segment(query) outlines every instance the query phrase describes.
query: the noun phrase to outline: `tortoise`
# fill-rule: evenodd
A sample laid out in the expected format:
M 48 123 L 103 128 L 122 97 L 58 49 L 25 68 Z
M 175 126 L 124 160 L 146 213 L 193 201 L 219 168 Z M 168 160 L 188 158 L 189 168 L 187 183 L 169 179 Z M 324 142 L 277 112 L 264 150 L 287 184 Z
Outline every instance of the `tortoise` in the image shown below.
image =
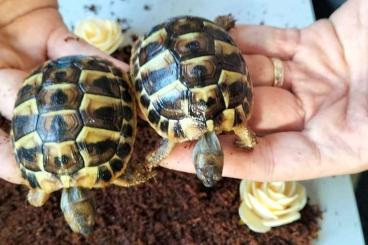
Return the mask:
M 256 143 L 256 137 L 253 131 L 245 125 L 251 113 L 253 101 L 252 91 L 253 87 L 246 64 L 239 49 L 227 31 L 234 26 L 236 20 L 230 15 L 218 17 L 214 22 L 203 18 L 191 16 L 184 16 L 176 17 L 156 26 L 133 45 L 132 54 L 130 62 L 132 80 L 139 106 L 144 116 L 150 124 L 163 139 L 158 149 L 149 154 L 146 159 L 148 166 L 153 168 L 159 165 L 160 161 L 167 157 L 177 143 L 187 141 L 198 140 L 193 151 L 193 159 L 197 176 L 206 187 L 211 187 L 221 179 L 224 159 L 222 148 L 216 134 L 233 131 L 238 137 L 235 145 L 247 149 L 252 149 Z
M 129 161 L 132 151 L 136 133 L 136 105 L 127 73 L 123 72 L 109 62 L 97 57 L 81 56 L 68 56 L 47 62 L 32 73 L 24 82 L 17 96 L 11 128 L 11 134 L 15 156 L 24 180 L 24 184 L 28 186 L 30 190 L 27 197 L 29 203 L 34 206 L 42 206 L 47 200 L 52 192 L 62 189 L 61 206 L 65 218 L 73 231 L 87 235 L 91 233 L 93 228 L 95 203 L 91 194 L 88 189 L 108 186 L 112 184 L 126 187 L 144 182 L 153 176 L 147 171 L 145 166 L 139 167 Z

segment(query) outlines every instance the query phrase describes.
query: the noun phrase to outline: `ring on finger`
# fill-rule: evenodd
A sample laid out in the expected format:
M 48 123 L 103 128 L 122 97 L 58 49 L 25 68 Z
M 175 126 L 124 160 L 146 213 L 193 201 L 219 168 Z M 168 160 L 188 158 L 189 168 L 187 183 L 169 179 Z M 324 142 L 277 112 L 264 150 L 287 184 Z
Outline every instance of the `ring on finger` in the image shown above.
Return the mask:
M 282 87 L 284 82 L 284 69 L 283 64 L 281 60 L 277 58 L 272 58 L 271 60 L 273 64 L 274 68 L 274 80 L 272 86 L 277 87 Z

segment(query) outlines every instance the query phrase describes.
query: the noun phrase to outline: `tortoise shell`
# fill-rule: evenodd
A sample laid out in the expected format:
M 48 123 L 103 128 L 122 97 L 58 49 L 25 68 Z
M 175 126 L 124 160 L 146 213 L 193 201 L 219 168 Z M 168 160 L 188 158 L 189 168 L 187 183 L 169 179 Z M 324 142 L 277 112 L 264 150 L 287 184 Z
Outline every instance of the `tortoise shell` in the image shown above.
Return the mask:
M 123 73 L 110 63 L 96 57 L 70 56 L 48 62 L 32 73 L 24 82 L 18 94 L 15 106 L 11 130 L 16 159 L 19 165 L 23 176 L 31 188 L 39 188 L 49 193 L 64 187 L 80 186 L 85 187 L 99 187 L 107 185 L 123 173 L 131 154 L 134 142 L 136 130 L 136 112 L 134 100 L 131 95 L 127 74 Z
M 149 122 L 162 137 L 177 141 L 181 141 L 197 139 L 205 132 L 215 130 L 216 132 L 229 131 L 247 119 L 252 107 L 252 86 L 246 65 L 241 53 L 231 37 L 222 27 L 211 21 L 197 17 L 184 16 L 171 19 L 164 23 L 156 26 L 142 39 L 135 43 L 131 59 L 132 77 L 140 107 Z

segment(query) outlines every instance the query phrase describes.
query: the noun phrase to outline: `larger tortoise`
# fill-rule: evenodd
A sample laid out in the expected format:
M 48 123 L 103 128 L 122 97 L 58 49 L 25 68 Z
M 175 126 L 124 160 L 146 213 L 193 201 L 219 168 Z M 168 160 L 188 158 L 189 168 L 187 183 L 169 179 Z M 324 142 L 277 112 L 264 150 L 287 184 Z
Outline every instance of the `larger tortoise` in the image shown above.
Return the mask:
M 51 192 L 63 189 L 61 200 L 61 208 L 66 219 L 73 231 L 87 234 L 91 232 L 94 221 L 94 204 L 91 193 L 87 193 L 87 189 L 106 186 L 112 184 L 123 186 L 128 186 L 144 182 L 152 176 L 145 168 L 129 162 L 132 151 L 136 133 L 136 107 L 134 97 L 132 97 L 128 76 L 109 62 L 96 57 L 70 56 L 45 63 L 25 80 L 18 94 L 15 106 L 11 132 L 16 158 L 26 185 L 30 188 L 28 195 L 28 202 L 34 206 L 42 206 L 47 200 Z
M 224 131 L 233 131 L 238 137 L 237 145 L 244 148 L 251 149 L 256 143 L 256 136 L 246 125 L 252 106 L 252 85 L 245 62 L 240 51 L 227 31 L 233 26 L 234 22 L 231 16 L 222 16 L 214 22 L 198 17 L 185 16 L 173 18 L 155 27 L 144 37 L 134 44 L 131 60 L 131 74 L 141 110 L 152 127 L 164 138 L 159 148 L 146 158 L 151 167 L 157 166 L 172 150 L 176 143 L 191 140 L 198 140 L 194 150 L 193 157 L 197 175 L 202 181 L 205 186 L 212 186 L 222 177 L 223 160 L 223 154 L 220 144 L 216 135 Z

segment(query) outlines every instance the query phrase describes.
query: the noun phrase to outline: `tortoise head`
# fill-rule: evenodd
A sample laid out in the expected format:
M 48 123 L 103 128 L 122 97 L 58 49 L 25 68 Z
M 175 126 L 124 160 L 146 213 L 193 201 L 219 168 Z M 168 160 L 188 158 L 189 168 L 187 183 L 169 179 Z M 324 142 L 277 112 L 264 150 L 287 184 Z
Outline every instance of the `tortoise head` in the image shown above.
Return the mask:
M 215 133 L 216 132 L 208 132 L 203 135 L 198 141 L 194 149 L 193 154 L 193 159 L 195 167 L 197 177 L 202 181 L 203 185 L 207 187 L 211 187 L 215 185 L 222 177 L 222 173 L 224 161 L 224 157 L 222 149 L 219 141 Z

